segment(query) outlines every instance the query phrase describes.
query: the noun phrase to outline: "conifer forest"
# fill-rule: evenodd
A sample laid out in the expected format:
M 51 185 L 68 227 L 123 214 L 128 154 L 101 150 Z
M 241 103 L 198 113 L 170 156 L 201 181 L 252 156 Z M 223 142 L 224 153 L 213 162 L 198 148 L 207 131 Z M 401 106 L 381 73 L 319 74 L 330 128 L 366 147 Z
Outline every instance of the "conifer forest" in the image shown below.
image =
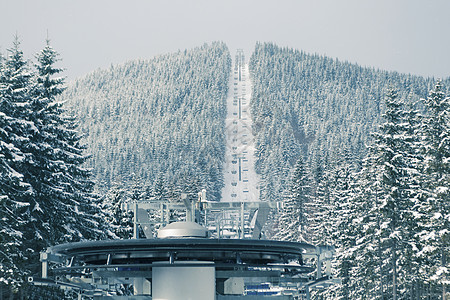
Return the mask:
M 315 291 L 311 299 L 450 299 L 450 78 L 431 78 L 380 70 L 276 45 L 272 43 L 257 43 L 248 60 L 251 89 L 250 109 L 254 142 L 254 168 L 259 178 L 259 201 L 280 203 L 263 230 L 264 238 L 334 246 L 336 252 L 332 272 L 342 281 L 328 289 Z M 222 201 L 225 171 L 227 98 L 234 57 L 224 42 L 215 42 L 145 60 L 135 60 L 94 71 L 69 83 L 65 82 L 63 69 L 64 61 L 48 40 L 33 58 L 24 57 L 18 37 L 0 58 L 0 299 L 72 299 L 70 294 L 53 288 L 38 288 L 29 284 L 26 277 L 40 273 L 39 252 L 48 247 L 67 242 L 108 239 L 125 239 L 133 237 L 132 213 L 124 210 L 121 204 L 128 200 L 178 201 L 183 193 L 194 200 L 204 188 L 209 201 Z

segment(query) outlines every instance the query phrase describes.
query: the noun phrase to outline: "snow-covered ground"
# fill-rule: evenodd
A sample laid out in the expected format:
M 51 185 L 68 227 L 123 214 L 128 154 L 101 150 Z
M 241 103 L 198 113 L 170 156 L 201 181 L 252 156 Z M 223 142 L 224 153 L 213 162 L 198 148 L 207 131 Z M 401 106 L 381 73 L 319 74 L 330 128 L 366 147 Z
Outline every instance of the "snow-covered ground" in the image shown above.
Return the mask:
M 252 134 L 252 121 L 250 113 L 251 85 L 249 74 L 248 65 L 245 61 L 243 52 L 238 50 L 232 69 L 229 90 L 227 100 L 226 137 L 225 171 L 224 182 L 225 185 L 222 191 L 222 201 L 259 201 L 259 179 L 254 169 L 254 138 Z

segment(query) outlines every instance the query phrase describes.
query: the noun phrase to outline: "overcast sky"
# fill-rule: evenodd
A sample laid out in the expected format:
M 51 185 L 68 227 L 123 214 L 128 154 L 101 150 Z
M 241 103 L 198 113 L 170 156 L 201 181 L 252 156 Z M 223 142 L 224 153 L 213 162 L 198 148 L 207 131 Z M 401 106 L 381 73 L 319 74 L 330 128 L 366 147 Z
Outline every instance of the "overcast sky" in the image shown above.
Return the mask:
M 53 47 L 60 53 L 63 60 L 59 65 L 66 68 L 65 76 L 70 80 L 99 68 L 106 68 L 112 63 L 122 63 L 128 60 L 140 58 L 150 58 L 156 55 L 199 46 L 206 42 L 225 41 L 234 55 L 236 48 L 244 48 L 247 57 L 251 56 L 256 41 L 270 42 L 357 63 L 361 65 L 427 76 L 450 77 L 450 0 L 271 0 L 109 0 L 0 0 L 0 50 L 3 54 L 11 47 L 14 35 L 18 33 L 26 56 L 30 58 L 43 47 L 48 31 Z

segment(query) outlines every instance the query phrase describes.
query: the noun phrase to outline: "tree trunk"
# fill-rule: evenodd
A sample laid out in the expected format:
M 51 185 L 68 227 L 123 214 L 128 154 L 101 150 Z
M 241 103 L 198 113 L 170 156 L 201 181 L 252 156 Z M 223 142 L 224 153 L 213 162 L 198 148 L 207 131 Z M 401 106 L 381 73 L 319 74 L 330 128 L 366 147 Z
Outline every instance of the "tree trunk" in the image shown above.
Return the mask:
M 380 299 L 384 299 L 384 294 L 383 275 L 383 269 L 382 264 L 383 266 L 382 259 L 382 253 L 380 237 L 378 235 L 378 241 L 377 239 L 378 245 L 378 260 L 380 271 L 380 289 L 379 291 L 380 295 Z M 379 216 L 377 216 L 377 228 L 380 228 L 380 223 Z M 375 201 L 378 201 L 378 198 L 376 198 L 377 200 Z
M 396 245 L 396 243 L 394 240 L 393 249 L 393 298 L 391 299 L 396 300 L 397 298 L 397 272 L 396 268 L 397 264 Z
M 442 300 L 446 300 L 446 287 L 445 280 L 443 280 L 442 285 Z M 446 262 L 445 247 L 443 247 L 442 250 L 442 266 L 445 267 L 446 267 Z

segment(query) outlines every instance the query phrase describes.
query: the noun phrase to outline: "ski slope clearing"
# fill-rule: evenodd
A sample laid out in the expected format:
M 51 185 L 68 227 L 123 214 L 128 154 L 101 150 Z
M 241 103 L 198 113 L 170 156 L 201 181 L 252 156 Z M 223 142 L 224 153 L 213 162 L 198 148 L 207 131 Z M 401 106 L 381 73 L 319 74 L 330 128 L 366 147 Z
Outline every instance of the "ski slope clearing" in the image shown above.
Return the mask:
M 254 138 L 252 132 L 252 121 L 250 113 L 251 85 L 248 64 L 245 63 L 245 58 L 243 52 L 238 50 L 233 66 L 231 74 L 229 90 L 227 98 L 226 139 L 226 146 L 224 176 L 224 187 L 222 191 L 222 197 L 223 201 L 259 201 L 259 179 L 254 169 Z

